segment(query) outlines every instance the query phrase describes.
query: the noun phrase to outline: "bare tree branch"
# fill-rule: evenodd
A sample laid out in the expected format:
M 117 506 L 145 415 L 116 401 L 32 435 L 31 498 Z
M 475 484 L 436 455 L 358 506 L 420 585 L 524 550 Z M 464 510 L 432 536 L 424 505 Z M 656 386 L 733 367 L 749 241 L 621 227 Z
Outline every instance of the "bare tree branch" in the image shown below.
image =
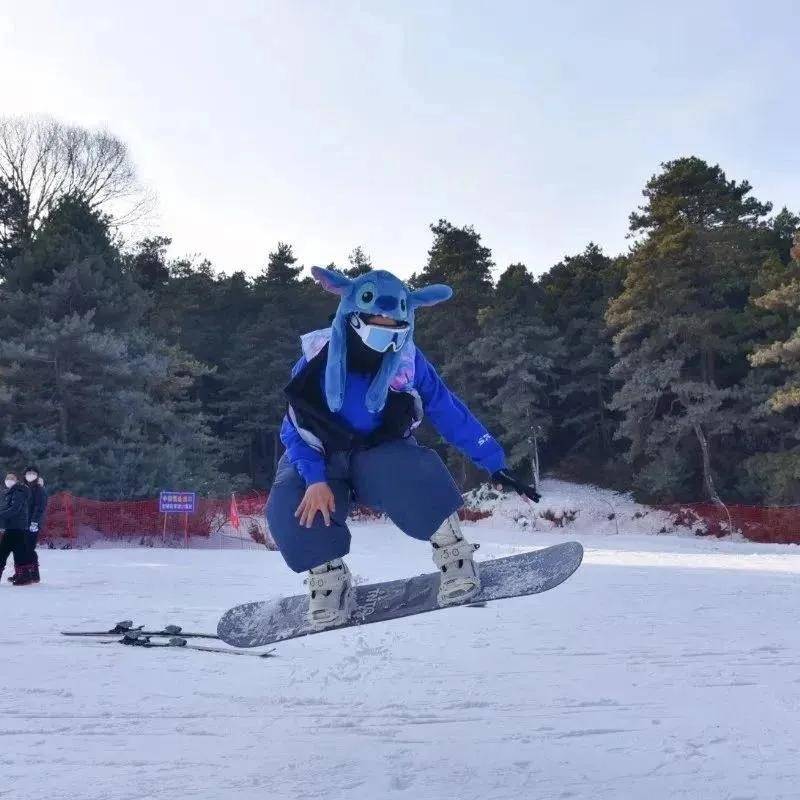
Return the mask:
M 117 226 L 142 221 L 153 208 L 153 197 L 141 184 L 126 145 L 108 131 L 87 129 L 63 124 L 50 118 L 32 117 L 0 117 L 0 178 L 21 196 L 28 215 L 27 224 L 29 232 L 35 230 L 56 202 L 65 195 L 73 193 L 81 196 L 95 209 L 103 209 Z

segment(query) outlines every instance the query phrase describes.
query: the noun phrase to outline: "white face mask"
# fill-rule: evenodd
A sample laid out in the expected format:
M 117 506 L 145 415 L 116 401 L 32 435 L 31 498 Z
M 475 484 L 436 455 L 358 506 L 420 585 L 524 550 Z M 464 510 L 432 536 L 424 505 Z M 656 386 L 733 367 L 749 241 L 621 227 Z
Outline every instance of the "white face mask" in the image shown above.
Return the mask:
M 32 482 L 37 479 L 37 475 L 34 473 L 26 473 L 26 479 L 28 482 Z
M 396 353 L 402 348 L 408 335 L 410 329 L 407 323 L 402 323 L 402 327 L 394 327 L 365 323 L 357 313 L 350 316 L 350 324 L 367 347 L 379 353 L 384 353 L 391 349 Z
M 5 479 L 5 486 L 10 489 L 10 488 L 16 484 L 16 481 L 12 479 Z

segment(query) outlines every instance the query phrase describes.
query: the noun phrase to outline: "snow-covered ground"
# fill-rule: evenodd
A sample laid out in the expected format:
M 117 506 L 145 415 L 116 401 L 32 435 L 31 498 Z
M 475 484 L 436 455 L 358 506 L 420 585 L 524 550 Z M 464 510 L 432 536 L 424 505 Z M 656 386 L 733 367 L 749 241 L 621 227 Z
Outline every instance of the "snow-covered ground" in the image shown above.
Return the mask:
M 579 508 L 575 522 L 561 530 L 540 519 L 533 533 L 522 529 L 504 513 L 467 528 L 471 539 L 483 542 L 480 557 L 496 557 L 576 537 L 586 548 L 585 564 L 567 583 L 549 593 L 311 637 L 279 646 L 277 658 L 265 660 L 171 650 L 144 650 L 59 637 L 61 629 L 104 626 L 121 619 L 213 630 L 222 611 L 238 602 L 300 591 L 300 578 L 286 570 L 277 554 L 263 551 L 104 549 L 41 552 L 43 584 L 26 588 L 0 587 L 0 797 L 70 800 L 356 798 L 412 797 L 416 800 L 599 799 L 772 800 L 800 797 L 800 548 L 645 533 L 662 527 L 623 498 L 555 482 L 547 483 L 541 509 Z M 428 550 L 385 523 L 355 525 L 351 566 L 365 580 L 390 579 L 431 569 Z

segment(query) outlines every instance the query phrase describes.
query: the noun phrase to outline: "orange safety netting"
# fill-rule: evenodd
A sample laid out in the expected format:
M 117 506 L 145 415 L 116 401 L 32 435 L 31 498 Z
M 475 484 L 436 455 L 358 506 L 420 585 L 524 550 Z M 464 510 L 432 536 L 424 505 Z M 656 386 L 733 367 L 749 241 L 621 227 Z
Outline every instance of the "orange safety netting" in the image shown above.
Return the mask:
M 252 526 L 252 518 L 263 519 L 268 494 L 255 492 L 226 498 L 197 498 L 197 511 L 191 514 L 175 513 L 165 514 L 160 512 L 158 498 L 136 501 L 101 501 L 78 497 L 63 491 L 50 497 L 42 539 L 76 540 L 80 537 L 94 537 L 112 540 L 132 539 L 138 537 L 161 537 L 165 539 L 174 539 L 182 537 L 208 537 L 225 529 L 241 530 Z M 460 512 L 461 519 L 474 520 L 489 516 L 490 512 L 464 508 Z M 360 506 L 353 509 L 351 518 L 362 519 L 378 518 L 379 514 Z M 251 532 L 251 536 L 259 541 L 257 532 Z
M 246 517 L 263 517 L 267 497 L 265 493 L 252 493 L 235 497 L 235 505 L 230 498 L 197 498 L 196 512 L 190 514 L 176 513 L 165 514 L 160 512 L 158 498 L 136 501 L 101 501 L 78 497 L 66 492 L 61 492 L 49 497 L 43 538 L 74 540 L 84 536 L 97 536 L 107 539 L 121 539 L 156 536 L 165 538 L 188 537 L 208 537 L 231 525 L 231 508 L 236 506 L 241 523 L 246 523 Z
M 43 539 L 75 541 L 89 537 L 123 541 L 149 537 L 158 537 L 171 540 L 193 537 L 209 537 L 222 532 L 237 532 L 269 546 L 268 535 L 263 525 L 267 493 L 256 492 L 224 498 L 197 498 L 197 511 L 191 514 L 164 514 L 159 512 L 158 498 L 138 501 L 97 501 L 60 492 L 49 499 Z M 698 535 L 723 536 L 734 533 L 756 542 L 800 544 L 800 507 L 768 507 L 737 505 L 722 506 L 711 503 L 695 503 L 660 507 L 670 513 L 674 524 L 691 530 Z M 491 514 L 480 509 L 463 508 L 460 515 L 463 519 L 479 519 Z M 352 517 L 366 519 L 379 516 L 367 509 L 355 508 Z
M 698 535 L 723 536 L 733 533 L 737 533 L 752 541 L 768 543 L 800 544 L 800 507 L 791 506 L 781 507 L 769 507 L 738 505 L 729 505 L 723 506 L 711 503 L 699 503 L 679 506 L 671 506 L 666 509 L 674 515 L 673 524 L 691 529 Z

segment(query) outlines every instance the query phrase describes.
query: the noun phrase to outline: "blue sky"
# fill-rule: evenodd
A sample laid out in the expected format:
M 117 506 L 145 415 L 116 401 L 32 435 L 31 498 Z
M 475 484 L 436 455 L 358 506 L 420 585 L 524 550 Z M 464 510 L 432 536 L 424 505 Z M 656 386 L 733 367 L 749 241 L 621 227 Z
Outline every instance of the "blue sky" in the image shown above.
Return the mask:
M 343 262 L 354 245 L 362 245 L 376 264 L 406 276 L 424 264 L 431 239 L 427 225 L 441 217 L 477 227 L 501 268 L 520 260 L 536 273 L 594 240 L 612 254 L 626 249 L 627 214 L 640 202 L 641 187 L 662 161 L 691 153 L 721 164 L 731 178 L 751 180 L 758 198 L 800 210 L 800 56 L 797 2 L 550 2 L 197 2 L 79 3 L 0 0 L 0 114 L 44 113 L 86 126 L 105 126 L 129 143 L 142 175 L 160 198 L 154 230 L 174 237 L 173 254 L 202 253 L 223 270 L 257 271 L 278 239 L 292 243 L 303 264 Z

